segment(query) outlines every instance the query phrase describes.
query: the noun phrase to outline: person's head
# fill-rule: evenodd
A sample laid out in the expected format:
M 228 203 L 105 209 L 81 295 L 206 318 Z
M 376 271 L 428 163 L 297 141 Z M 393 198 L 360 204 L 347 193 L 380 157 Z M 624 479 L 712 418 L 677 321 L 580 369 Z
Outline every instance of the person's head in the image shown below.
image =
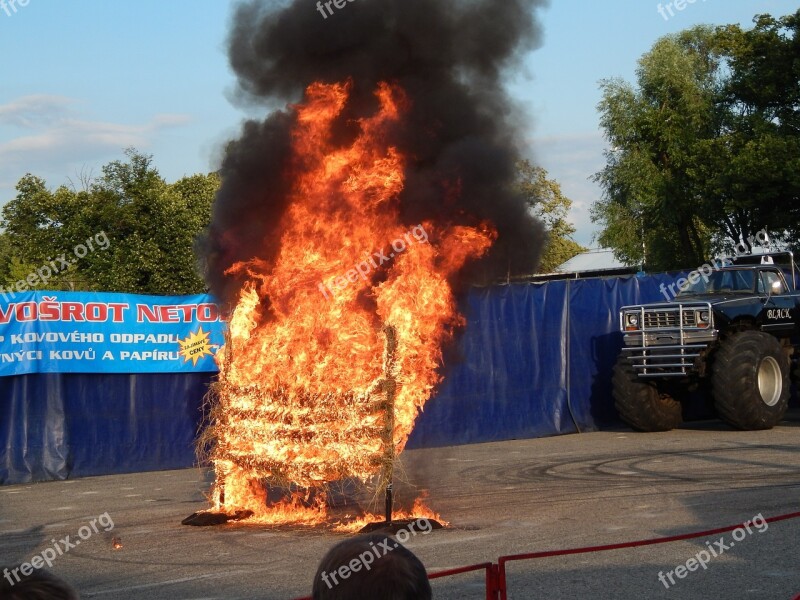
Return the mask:
M 4 600 L 80 600 L 77 592 L 65 582 L 54 575 L 42 569 L 34 569 L 30 572 L 31 564 L 27 564 L 12 568 L 3 568 L 0 580 L 0 597 Z M 25 571 L 29 571 L 28 575 L 22 574 L 22 567 L 26 567 Z
M 345 540 L 332 547 L 323 558 L 318 568 L 313 584 L 313 600 L 352 600 L 366 598 L 373 600 L 430 600 L 432 594 L 425 568 L 417 557 L 393 538 L 380 534 L 368 534 Z

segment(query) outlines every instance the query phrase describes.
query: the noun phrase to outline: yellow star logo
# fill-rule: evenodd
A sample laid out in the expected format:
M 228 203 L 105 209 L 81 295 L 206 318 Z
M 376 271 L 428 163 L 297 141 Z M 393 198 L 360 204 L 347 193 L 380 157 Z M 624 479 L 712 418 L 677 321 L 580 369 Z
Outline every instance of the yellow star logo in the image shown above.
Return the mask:
M 200 327 L 196 333 L 191 333 L 185 340 L 179 340 L 180 350 L 179 354 L 183 357 L 185 362 L 192 361 L 195 367 L 198 361 L 205 356 L 213 356 L 210 341 L 210 332 L 206 332 Z

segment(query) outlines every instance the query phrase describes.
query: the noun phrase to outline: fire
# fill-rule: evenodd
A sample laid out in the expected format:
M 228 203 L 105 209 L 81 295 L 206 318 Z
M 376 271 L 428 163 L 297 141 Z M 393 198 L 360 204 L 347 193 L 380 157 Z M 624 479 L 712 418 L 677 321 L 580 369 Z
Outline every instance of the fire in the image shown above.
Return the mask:
M 328 518 L 322 491 L 329 482 L 350 478 L 366 482 L 379 476 L 387 458 L 385 439 L 392 439 L 389 457 L 402 453 L 417 417 L 440 379 L 441 348 L 461 323 L 449 281 L 468 260 L 482 256 L 496 236 L 490 224 L 405 223 L 400 219 L 398 198 L 403 190 L 407 158 L 386 142 L 387 132 L 400 126 L 411 101 L 397 85 L 381 84 L 376 91 L 378 110 L 371 116 L 346 123 L 354 133 L 346 144 L 335 141 L 334 128 L 344 119 L 351 83 L 314 84 L 307 88 L 304 102 L 292 108 L 294 120 L 289 204 L 279 224 L 280 249 L 272 259 L 257 257 L 233 266 L 227 273 L 247 279 L 230 317 L 228 343 L 217 355 L 220 371 L 205 441 L 211 441 L 210 457 L 217 471 L 213 499 L 218 510 L 252 509 L 256 522 L 316 524 Z M 291 498 L 271 503 L 264 483 L 293 490 Z M 393 427 L 385 431 L 389 380 L 394 400 Z M 397 345 L 391 359 L 387 359 L 387 326 L 391 327 Z M 458 193 L 458 181 L 449 183 L 450 193 Z
M 423 519 L 433 520 L 444 526 L 450 525 L 440 515 L 425 505 L 425 496 L 416 499 L 411 509 L 407 511 L 399 510 L 395 510 L 392 515 L 393 521 L 409 521 Z M 353 533 L 359 532 L 363 528 L 372 523 L 382 522 L 385 519 L 383 515 L 368 514 L 335 524 L 334 531 L 340 532 Z

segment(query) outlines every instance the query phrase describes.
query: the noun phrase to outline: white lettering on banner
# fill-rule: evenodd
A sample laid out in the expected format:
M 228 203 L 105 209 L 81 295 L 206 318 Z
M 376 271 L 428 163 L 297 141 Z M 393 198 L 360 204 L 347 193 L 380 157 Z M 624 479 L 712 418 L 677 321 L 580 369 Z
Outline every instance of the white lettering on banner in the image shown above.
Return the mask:
M 123 343 L 128 344 L 149 343 L 157 344 L 172 343 L 178 343 L 179 339 L 179 336 L 175 334 L 124 334 L 112 333 L 109 338 L 112 343 Z
M 220 317 L 217 305 L 210 303 L 204 303 L 202 304 L 164 305 L 153 305 L 137 304 L 137 322 L 160 323 L 184 323 L 197 321 L 202 323 L 219 321 Z
M 168 360 L 175 361 L 179 359 L 179 352 L 151 351 L 139 352 L 121 351 L 119 356 L 121 360 L 129 360 L 140 361 L 155 360 L 159 361 Z
M 52 297 L 45 297 L 41 302 L 34 302 L 10 303 L 4 307 L 0 305 L 0 324 L 6 324 L 14 320 L 18 322 L 46 321 L 59 322 L 105 322 L 124 323 L 124 313 L 129 307 L 128 303 L 72 302 L 58 302 Z
M 58 351 L 54 350 L 50 350 L 49 355 L 51 360 L 95 360 L 96 354 L 94 350 L 90 349 L 85 351 L 63 350 Z
M 42 351 L 23 351 L 11 353 L 0 353 L 0 361 L 4 363 L 9 362 L 22 362 L 40 360 L 42 359 Z
M 105 338 L 103 333 L 88 333 L 74 332 L 70 333 L 56 332 L 37 333 L 33 332 L 22 334 L 11 334 L 11 344 L 54 342 L 93 343 L 103 343 Z

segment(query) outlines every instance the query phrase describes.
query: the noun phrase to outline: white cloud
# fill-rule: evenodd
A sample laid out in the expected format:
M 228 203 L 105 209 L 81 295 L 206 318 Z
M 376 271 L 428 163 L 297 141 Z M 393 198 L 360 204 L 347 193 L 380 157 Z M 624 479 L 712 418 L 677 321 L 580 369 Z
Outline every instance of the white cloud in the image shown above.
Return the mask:
M 58 185 L 83 165 L 103 163 L 120 156 L 123 149 L 131 146 L 145 150 L 163 130 L 187 124 L 190 120 L 189 115 L 173 114 L 156 114 L 145 123 L 137 124 L 111 123 L 87 118 L 77 107 L 82 103 L 76 99 L 52 95 L 31 95 L 18 98 L 0 106 L 0 198 L 0 202 L 13 196 L 13 186 L 8 186 L 7 181 L 16 181 L 28 171 L 44 177 L 51 184 Z
M 75 100 L 62 96 L 48 95 L 30 95 L 15 100 L 4 105 L 0 105 L 0 123 L 28 129 L 37 129 L 51 122 L 60 115 L 71 113 L 70 105 L 74 104 Z

